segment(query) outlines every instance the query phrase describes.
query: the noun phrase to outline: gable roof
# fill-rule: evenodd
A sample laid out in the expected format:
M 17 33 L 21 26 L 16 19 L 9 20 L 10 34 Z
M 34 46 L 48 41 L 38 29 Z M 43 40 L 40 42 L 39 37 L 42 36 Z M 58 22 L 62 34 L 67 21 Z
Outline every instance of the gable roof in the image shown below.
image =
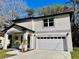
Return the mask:
M 11 28 L 13 27 L 21 31 L 26 31 L 27 30 L 34 33 L 35 31 L 32 30 L 21 26 L 14 24 L 12 24 L 12 25 L 4 29 L 2 32 L 6 32 Z M 21 29 L 18 29 L 19 28 Z
M 23 22 L 29 20 L 36 19 L 49 17 L 61 15 L 69 14 L 73 14 L 73 11 L 70 11 L 66 12 L 60 13 L 49 15 L 40 16 L 36 17 L 32 17 L 24 18 L 20 19 L 12 20 L 14 23 Z

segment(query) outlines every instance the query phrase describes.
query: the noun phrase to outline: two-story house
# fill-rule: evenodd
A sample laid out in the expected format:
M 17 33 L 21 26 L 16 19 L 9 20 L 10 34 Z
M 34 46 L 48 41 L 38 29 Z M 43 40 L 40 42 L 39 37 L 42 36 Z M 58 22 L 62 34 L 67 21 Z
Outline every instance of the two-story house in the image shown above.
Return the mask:
M 28 45 L 27 47 L 31 49 L 48 49 L 53 50 L 57 51 L 55 50 L 64 51 L 72 51 L 73 47 L 72 46 L 72 40 L 71 29 L 71 25 L 70 21 L 71 19 L 71 15 L 74 13 L 71 11 L 67 12 L 65 12 L 57 14 L 48 15 L 44 16 L 32 17 L 25 18 L 23 19 L 13 20 L 14 24 L 4 30 L 5 34 L 4 36 L 5 38 L 4 43 L 3 47 L 4 45 L 4 49 L 11 48 L 18 48 L 20 44 L 16 43 L 18 42 L 21 42 L 22 43 L 24 39 L 27 40 Z

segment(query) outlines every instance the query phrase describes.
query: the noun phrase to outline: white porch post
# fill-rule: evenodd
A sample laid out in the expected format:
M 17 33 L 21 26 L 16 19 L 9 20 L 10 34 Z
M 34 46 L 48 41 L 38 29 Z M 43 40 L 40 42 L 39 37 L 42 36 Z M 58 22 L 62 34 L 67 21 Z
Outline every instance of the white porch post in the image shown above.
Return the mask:
M 10 43 L 8 39 L 8 34 L 6 32 L 4 36 L 5 40 L 4 38 L 4 44 L 3 49 L 7 49 L 8 44 Z
M 31 34 L 30 41 L 30 47 L 31 49 L 35 49 L 35 43 L 34 34 Z
M 24 32 L 23 39 L 27 40 L 27 37 L 28 33 L 26 32 L 25 34 Z
M 33 34 L 31 34 L 30 37 L 30 48 L 33 49 Z
M 28 38 L 27 40 L 28 34 L 28 32 L 26 32 L 25 34 L 24 32 L 23 39 L 24 40 L 26 40 L 26 44 L 24 44 L 25 51 L 27 51 L 27 42 Z

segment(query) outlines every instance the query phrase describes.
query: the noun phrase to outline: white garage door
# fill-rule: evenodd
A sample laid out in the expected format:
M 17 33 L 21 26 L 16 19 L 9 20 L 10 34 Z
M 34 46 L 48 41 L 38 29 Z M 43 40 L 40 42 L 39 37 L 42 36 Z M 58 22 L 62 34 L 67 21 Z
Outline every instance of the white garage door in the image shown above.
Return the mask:
M 64 50 L 64 43 L 65 37 L 37 37 L 36 44 L 36 49 L 46 49 L 59 50 Z

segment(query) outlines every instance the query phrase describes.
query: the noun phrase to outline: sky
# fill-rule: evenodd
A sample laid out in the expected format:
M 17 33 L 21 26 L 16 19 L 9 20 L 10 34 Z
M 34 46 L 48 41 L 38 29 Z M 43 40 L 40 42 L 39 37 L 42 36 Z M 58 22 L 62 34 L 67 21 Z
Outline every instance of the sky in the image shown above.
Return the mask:
M 30 8 L 37 9 L 48 6 L 55 5 L 65 5 L 67 1 L 68 2 L 70 1 L 68 0 L 25 0 L 25 2 L 28 6 Z
M 36 12 L 40 10 L 40 8 L 47 7 L 47 6 L 51 6 L 54 5 L 52 6 L 57 5 L 65 5 L 67 1 L 68 2 L 70 1 L 68 0 L 0 0 L 0 12 L 5 15 L 9 17 L 8 18 L 12 19 L 10 18 L 12 18 L 12 10 L 16 10 L 17 15 L 19 15 L 19 17 L 26 17 L 27 15 L 28 14 L 21 10 L 23 8 L 27 9 L 25 8 L 33 8 L 35 11 Z M 21 7 L 20 8 L 20 6 L 21 6 Z

